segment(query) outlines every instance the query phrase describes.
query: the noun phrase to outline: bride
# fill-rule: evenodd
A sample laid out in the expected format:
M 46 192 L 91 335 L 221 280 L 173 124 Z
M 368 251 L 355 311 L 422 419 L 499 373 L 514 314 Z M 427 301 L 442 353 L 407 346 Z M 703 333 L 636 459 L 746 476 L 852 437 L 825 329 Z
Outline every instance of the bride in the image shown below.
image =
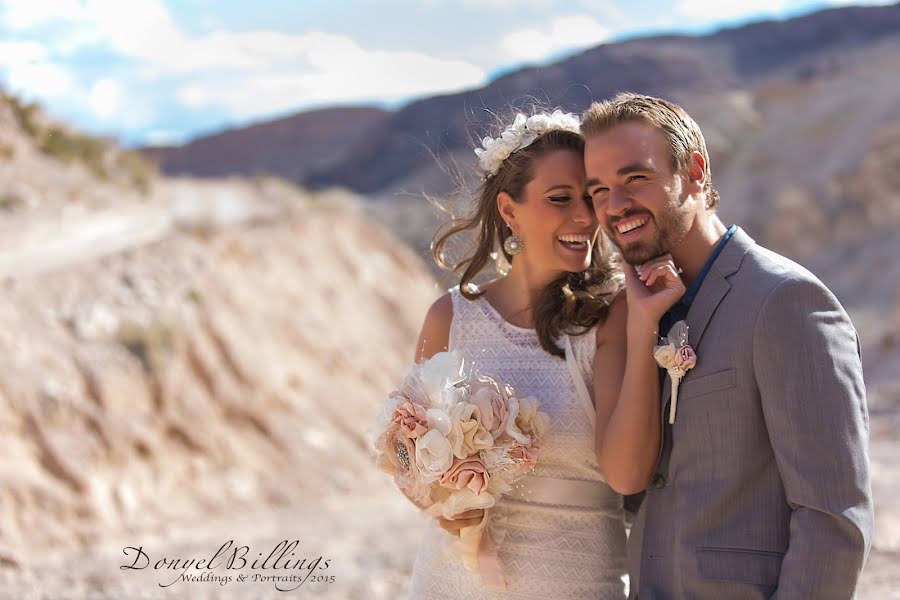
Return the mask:
M 626 266 L 622 294 L 622 274 L 600 238 L 600 226 L 584 188 L 583 141 L 576 116 L 558 111 L 519 116 L 496 138 L 486 138 L 477 153 L 484 176 L 471 217 L 449 221 L 436 235 L 432 254 L 443 268 L 448 241 L 465 232 L 474 232 L 474 248 L 451 268 L 461 272 L 460 284 L 433 303 L 424 320 L 415 357 L 417 363 L 445 350 L 459 350 L 478 371 L 498 376 L 522 394 L 537 397 L 552 420 L 535 469 L 516 490 L 500 499 L 489 515 L 489 527 L 507 583 L 505 590 L 489 587 L 445 551 L 461 528 L 479 523 L 483 512 L 473 511 L 431 524 L 414 563 L 411 599 L 611 599 L 624 597 L 625 541 L 622 495 L 644 490 L 655 466 L 660 440 L 659 372 L 653 354 L 659 318 L 685 291 L 668 256 L 637 268 Z M 477 288 L 472 281 L 490 262 L 499 245 L 508 269 L 500 268 L 501 277 Z

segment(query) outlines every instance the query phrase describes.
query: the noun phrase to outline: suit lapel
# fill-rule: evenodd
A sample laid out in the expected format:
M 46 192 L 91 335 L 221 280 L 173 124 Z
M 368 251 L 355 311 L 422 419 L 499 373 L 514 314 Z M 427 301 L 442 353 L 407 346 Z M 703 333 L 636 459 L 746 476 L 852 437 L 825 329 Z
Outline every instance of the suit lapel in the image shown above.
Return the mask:
M 711 269 L 703 283 L 688 312 L 686 319 L 688 327 L 688 343 L 697 351 L 700 345 L 703 335 L 712 316 L 719 304 L 731 289 L 730 283 L 719 273 L 715 269 Z
M 688 342 L 698 354 L 698 362 L 703 360 L 700 348 L 701 340 L 709 322 L 717 307 L 730 290 L 731 286 L 727 278 L 738 270 L 745 254 L 755 242 L 742 229 L 738 228 L 710 268 L 702 283 L 685 319 L 688 326 Z M 665 423 L 668 418 L 666 407 L 671 395 L 671 380 L 667 375 L 662 388 L 662 399 L 661 406 Z M 660 332 L 663 336 L 669 332 Z

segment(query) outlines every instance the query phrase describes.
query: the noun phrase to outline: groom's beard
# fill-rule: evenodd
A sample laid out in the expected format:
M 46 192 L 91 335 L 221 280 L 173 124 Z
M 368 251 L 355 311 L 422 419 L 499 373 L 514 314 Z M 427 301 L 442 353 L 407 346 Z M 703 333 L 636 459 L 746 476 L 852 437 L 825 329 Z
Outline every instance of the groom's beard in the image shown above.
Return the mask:
M 620 251 L 625 262 L 631 265 L 640 265 L 666 253 L 671 253 L 672 249 L 683 236 L 682 229 L 673 206 L 667 206 L 658 218 L 647 210 L 631 211 L 611 222 L 607 228 L 607 233 Z M 620 244 L 615 227 L 616 223 L 632 217 L 641 215 L 647 217 L 650 221 L 643 227 L 653 227 L 655 230 L 653 238 L 628 243 Z

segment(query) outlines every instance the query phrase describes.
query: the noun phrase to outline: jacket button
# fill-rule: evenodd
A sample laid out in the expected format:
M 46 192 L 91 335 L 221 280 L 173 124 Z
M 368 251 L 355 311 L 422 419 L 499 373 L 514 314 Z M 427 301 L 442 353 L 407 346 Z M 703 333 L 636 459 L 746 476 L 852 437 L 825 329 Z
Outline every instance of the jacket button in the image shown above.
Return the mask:
M 666 480 L 665 476 L 660 473 L 656 473 L 652 478 L 650 483 L 650 487 L 654 489 L 658 489 L 663 488 L 666 484 Z

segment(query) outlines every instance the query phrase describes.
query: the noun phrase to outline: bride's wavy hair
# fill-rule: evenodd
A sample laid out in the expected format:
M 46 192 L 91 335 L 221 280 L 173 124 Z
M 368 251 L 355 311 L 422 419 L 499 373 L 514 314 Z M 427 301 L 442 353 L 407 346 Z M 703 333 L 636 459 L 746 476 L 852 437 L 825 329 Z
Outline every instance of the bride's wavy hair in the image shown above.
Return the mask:
M 474 206 L 463 216 L 453 217 L 439 227 L 434 235 L 431 247 L 433 259 L 442 270 L 461 274 L 459 286 L 463 296 L 472 301 L 485 293 L 473 283 L 492 262 L 496 274 L 507 275 L 513 258 L 502 247 L 510 233 L 507 229 L 497 207 L 497 195 L 505 191 L 518 203 L 523 202 L 524 188 L 534 178 L 534 161 L 556 150 L 571 150 L 583 156 L 584 140 L 580 134 L 565 130 L 551 130 L 539 136 L 529 145 L 514 152 L 502 162 L 496 174 L 485 177 L 474 194 L 462 183 L 457 193 L 464 198 L 474 199 Z M 564 274 L 544 288 L 534 308 L 535 328 L 543 350 L 562 359 L 566 353 L 556 344 L 561 332 L 579 336 L 606 319 L 612 299 L 622 286 L 621 266 L 611 250 L 601 229 L 593 246 L 589 267 L 584 271 Z M 458 261 L 448 258 L 448 243 L 462 234 L 469 234 L 469 242 Z

